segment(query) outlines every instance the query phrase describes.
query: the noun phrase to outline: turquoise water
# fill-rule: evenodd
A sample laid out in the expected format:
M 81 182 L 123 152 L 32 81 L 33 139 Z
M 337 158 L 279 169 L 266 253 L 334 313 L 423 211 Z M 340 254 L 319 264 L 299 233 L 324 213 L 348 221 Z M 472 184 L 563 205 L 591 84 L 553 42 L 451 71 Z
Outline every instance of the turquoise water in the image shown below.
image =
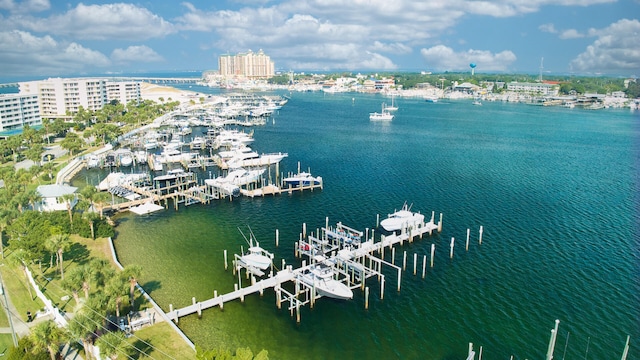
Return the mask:
M 273 359 L 395 358 L 400 359 L 464 359 L 469 341 L 483 348 L 483 359 L 543 359 L 555 319 L 561 320 L 554 358 L 620 358 L 627 335 L 632 336 L 629 358 L 638 357 L 640 306 L 638 209 L 639 117 L 627 110 L 594 111 L 498 103 L 471 106 L 470 101 L 427 103 L 418 99 L 396 99 L 400 108 L 392 123 L 370 123 L 367 113 L 379 110 L 383 98 L 377 95 L 292 93 L 290 102 L 266 126 L 256 127 L 254 149 L 260 152 L 289 152 L 279 171 L 296 171 L 297 164 L 324 178 L 324 190 L 254 199 L 239 198 L 141 216 L 120 215 L 115 244 L 122 264 L 137 263 L 145 269 L 141 283 L 164 309 L 189 305 L 193 296 L 200 300 L 233 290 L 235 276 L 224 270 L 223 251 L 238 252 L 245 243 L 237 228 L 251 227 L 263 246 L 294 265 L 293 246 L 305 222 L 309 230 L 324 226 L 325 218 L 362 230 L 376 227 L 376 213 L 384 216 L 408 201 L 416 212 L 444 214 L 443 232 L 397 249 L 395 263 L 401 263 L 403 250 L 409 254 L 399 293 L 394 272 L 387 272 L 384 300 L 380 300 L 380 284 L 373 278 L 366 283 L 371 289 L 369 309 L 364 310 L 364 294 L 356 289 L 353 301 L 320 300 L 314 309 L 304 308 L 298 325 L 286 309 L 277 310 L 273 292 L 252 296 L 203 313 L 202 319 L 192 316 L 180 319 L 179 325 L 195 343 L 208 347 L 267 349 Z M 423 280 L 420 275 L 423 255 L 428 255 L 432 243 L 436 244 L 435 265 Z M 449 259 L 450 237 L 457 239 L 454 259 Z M 467 227 L 472 230 L 470 249 L 464 252 Z M 418 277 L 412 274 L 414 252 L 418 255 Z M 482 246 L 477 243 L 479 225 L 484 227 Z M 275 229 L 280 233 L 280 247 L 275 248 Z M 79 175 L 88 179 L 96 174 L 89 172 Z M 210 90 L 193 86 L 192 90 L 206 92 Z

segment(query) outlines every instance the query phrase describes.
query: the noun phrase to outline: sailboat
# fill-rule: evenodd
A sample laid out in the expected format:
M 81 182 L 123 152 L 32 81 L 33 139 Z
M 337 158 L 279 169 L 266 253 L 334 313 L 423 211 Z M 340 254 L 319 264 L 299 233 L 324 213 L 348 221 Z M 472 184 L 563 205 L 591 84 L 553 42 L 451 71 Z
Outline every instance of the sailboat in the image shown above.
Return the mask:
M 388 111 L 394 111 L 398 110 L 398 107 L 394 104 L 394 100 L 395 96 L 392 96 L 392 101 L 391 106 L 385 106 L 383 110 Z

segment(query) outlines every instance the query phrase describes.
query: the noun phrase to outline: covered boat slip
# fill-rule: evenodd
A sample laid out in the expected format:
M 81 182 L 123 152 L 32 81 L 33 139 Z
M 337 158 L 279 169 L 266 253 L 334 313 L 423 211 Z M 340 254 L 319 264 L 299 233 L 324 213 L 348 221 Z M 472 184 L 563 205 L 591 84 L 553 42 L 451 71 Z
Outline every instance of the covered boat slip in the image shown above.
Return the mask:
M 309 260 L 302 260 L 301 266 L 295 269 L 283 260 L 279 272 L 271 262 L 271 269 L 259 269 L 243 260 L 242 255 L 234 255 L 232 270 L 237 276 L 237 281 L 232 292 L 220 296 L 215 290 L 213 298 L 199 302 L 192 298 L 192 305 L 174 310 L 172 304 L 166 317 L 177 322 L 180 317 L 196 313 L 201 316 L 203 310 L 216 306 L 223 308 L 225 302 L 239 299 L 244 302 L 244 296 L 259 292 L 262 296 L 264 289 L 273 288 L 276 296 L 276 305 L 280 310 L 283 302 L 288 302 L 288 308 L 292 316 L 296 315 L 296 320 L 300 322 L 300 307 L 309 304 L 312 308 L 317 300 L 325 296 L 341 299 L 352 299 L 352 290 L 360 288 L 365 293 L 365 307 L 368 307 L 369 289 L 366 285 L 366 279 L 376 276 L 380 281 L 380 297 L 384 298 L 385 276 L 382 272 L 383 265 L 393 268 L 397 273 L 397 289 L 400 290 L 402 268 L 384 260 L 384 249 L 392 249 L 395 254 L 394 244 L 402 244 L 406 241 L 412 242 L 416 238 L 422 238 L 424 234 L 432 234 L 433 230 L 441 231 L 442 216 L 437 225 L 432 221 L 420 224 L 414 228 L 404 228 L 399 232 L 387 236 L 381 235 L 379 241 L 375 240 L 374 231 L 365 233 L 348 227 L 339 222 L 335 227 L 326 226 L 318 230 L 316 235 L 305 235 L 307 225 L 303 225 L 303 232 L 295 246 L 296 257 L 305 257 Z M 241 274 L 243 269 L 250 282 L 249 286 L 243 287 L 243 280 Z M 225 249 L 224 253 L 225 269 L 227 268 L 227 253 Z M 276 247 L 278 243 L 278 233 L 276 229 Z M 323 281 L 313 281 L 322 276 Z M 321 275 L 318 269 L 323 270 Z

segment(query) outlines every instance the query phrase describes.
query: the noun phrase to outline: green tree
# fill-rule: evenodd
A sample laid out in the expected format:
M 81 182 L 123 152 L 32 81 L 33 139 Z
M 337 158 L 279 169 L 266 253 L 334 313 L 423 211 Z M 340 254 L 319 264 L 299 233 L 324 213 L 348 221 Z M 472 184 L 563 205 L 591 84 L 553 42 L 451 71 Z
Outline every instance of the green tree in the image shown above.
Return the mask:
M 120 311 L 123 299 L 128 295 L 129 289 L 129 280 L 120 273 L 115 276 L 110 277 L 106 284 L 105 283 L 104 291 L 107 296 L 108 300 L 107 309 L 115 312 L 117 318 L 121 317 L 120 316 Z
M 62 228 L 56 227 L 51 227 L 51 235 L 44 244 L 51 252 L 56 254 L 56 264 L 59 265 L 60 275 L 61 273 L 61 279 L 64 280 L 64 276 L 63 255 L 65 251 L 68 251 L 73 243 L 70 239 L 69 234 L 63 232 Z
M 137 284 L 137 280 L 140 276 L 142 272 L 142 268 L 138 265 L 127 265 L 123 270 L 123 276 L 128 279 L 130 288 L 129 292 L 131 307 L 132 311 L 134 307 L 135 292 L 134 294 L 135 288 Z
M 117 359 L 120 354 L 124 355 L 124 357 L 129 357 L 127 350 L 127 344 L 125 340 L 125 333 L 118 331 L 113 332 L 108 332 L 104 334 L 97 339 L 97 344 L 100 349 L 100 353 L 113 360 Z
M 91 349 L 92 347 L 92 339 L 97 336 L 96 333 L 96 324 L 99 324 L 100 318 L 95 318 L 100 315 L 83 308 L 84 309 L 76 313 L 70 321 L 68 327 L 69 337 L 74 340 L 80 340 L 82 343 L 85 350 L 85 359 L 89 360 L 93 358 Z
M 61 147 L 69 151 L 70 155 L 73 156 L 75 152 L 79 151 L 84 147 L 84 142 L 77 133 L 73 132 L 67 132 L 66 136 L 60 144 Z
M 60 345 L 64 340 L 66 335 L 63 329 L 57 327 L 55 323 L 52 320 L 40 323 L 31 329 L 30 337 L 37 354 L 40 350 L 45 350 L 49 352 L 51 360 L 56 360 L 56 355 L 58 354 Z

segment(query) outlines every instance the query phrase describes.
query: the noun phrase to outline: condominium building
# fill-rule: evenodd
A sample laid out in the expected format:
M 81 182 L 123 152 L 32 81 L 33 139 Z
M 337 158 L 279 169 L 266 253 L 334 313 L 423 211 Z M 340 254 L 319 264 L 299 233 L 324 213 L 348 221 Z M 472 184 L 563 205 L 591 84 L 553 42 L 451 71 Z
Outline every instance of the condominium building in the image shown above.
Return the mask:
M 137 81 L 106 81 L 107 102 L 117 101 L 122 104 L 126 105 L 132 101 L 137 105 L 141 100 L 141 83 Z
M 48 118 L 67 117 L 69 112 L 71 114 L 78 112 L 81 105 L 85 110 L 95 111 L 100 110 L 107 102 L 106 79 L 88 78 L 51 78 L 46 80 L 23 82 L 19 83 L 20 89 L 20 94 L 34 94 L 38 96 L 41 117 Z
M 28 125 L 32 127 L 38 125 L 42 125 L 38 102 L 38 96 L 34 94 L 2 94 L 0 97 L 0 131 L 4 131 L 17 129 L 21 129 L 24 125 Z
M 245 53 L 239 53 L 235 55 L 223 55 L 219 57 L 219 72 L 221 76 L 226 77 L 266 78 L 270 78 L 274 76 L 275 72 L 275 67 L 269 56 L 264 54 L 263 50 L 259 50 L 256 54 L 250 50 Z
M 511 82 L 507 84 L 507 91 L 521 92 L 532 93 L 543 95 L 548 95 L 553 96 L 557 95 L 559 91 L 559 87 L 555 84 L 541 83 L 517 82 Z

